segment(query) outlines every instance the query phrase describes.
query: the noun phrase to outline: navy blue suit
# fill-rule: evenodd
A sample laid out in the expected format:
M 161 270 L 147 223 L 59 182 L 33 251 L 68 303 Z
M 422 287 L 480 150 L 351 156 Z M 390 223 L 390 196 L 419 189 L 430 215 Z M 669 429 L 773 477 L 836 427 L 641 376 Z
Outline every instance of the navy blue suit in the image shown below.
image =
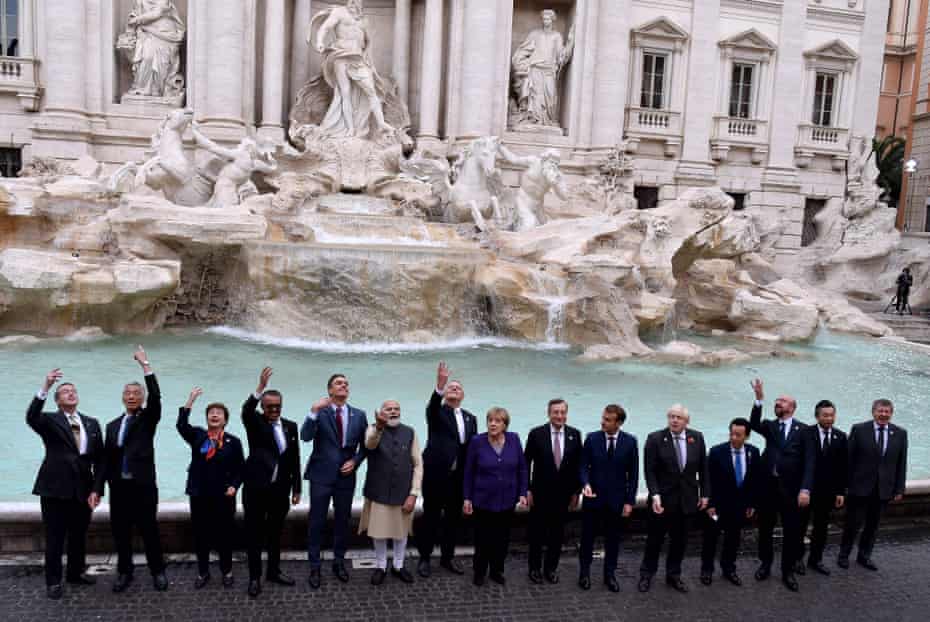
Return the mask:
M 348 421 L 344 429 L 344 441 L 340 446 L 335 411 L 332 407 L 320 410 L 316 415 L 309 414 L 301 427 L 300 436 L 303 441 L 313 443 L 313 448 L 305 470 L 304 479 L 309 480 L 310 510 L 309 519 L 308 555 L 312 570 L 321 566 L 320 553 L 322 534 L 331 500 L 334 508 L 334 536 L 333 551 L 336 560 L 343 560 L 346 552 L 346 537 L 356 482 L 356 472 L 366 456 L 364 437 L 368 424 L 365 412 L 346 404 Z M 356 465 L 350 476 L 339 473 L 342 465 L 351 459 Z
M 749 443 L 744 444 L 742 457 L 745 471 L 741 484 L 737 485 L 732 446 L 727 442 L 712 447 L 708 455 L 708 469 L 711 486 L 709 507 L 714 509 L 718 517 L 717 522 L 707 517 L 704 532 L 702 552 L 702 573 L 712 575 L 717 542 L 720 532 L 724 532 L 724 542 L 720 558 L 721 569 L 726 573 L 734 573 L 742 529 L 746 521 L 746 511 L 758 507 L 760 493 L 765 475 L 759 450 Z
M 581 577 L 589 576 L 593 553 L 594 539 L 599 528 L 604 531 L 605 547 L 604 577 L 612 577 L 616 569 L 623 523 L 622 518 L 623 505 L 635 505 L 638 484 L 639 456 L 636 437 L 621 431 L 617 432 L 613 457 L 608 458 L 608 436 L 601 430 L 588 435 L 582 449 L 579 476 L 582 487 L 590 485 L 595 497 L 585 497 L 583 501 L 583 529 L 579 557 Z

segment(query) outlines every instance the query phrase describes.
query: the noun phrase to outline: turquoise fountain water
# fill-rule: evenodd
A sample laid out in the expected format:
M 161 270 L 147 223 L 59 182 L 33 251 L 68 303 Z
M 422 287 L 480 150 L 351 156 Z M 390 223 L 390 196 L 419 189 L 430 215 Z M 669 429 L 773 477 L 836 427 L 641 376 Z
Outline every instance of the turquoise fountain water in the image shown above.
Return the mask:
M 40 440 L 24 423 L 25 409 L 49 368 L 62 367 L 66 379 L 77 384 L 82 410 L 106 423 L 121 413 L 120 395 L 124 382 L 141 379 L 141 373 L 131 357 L 135 343 L 143 343 L 162 384 L 165 414 L 157 436 L 156 459 L 162 500 L 182 500 L 189 450 L 174 429 L 177 410 L 195 384 L 206 390 L 198 406 L 223 400 L 233 413 L 228 431 L 244 437 L 238 411 L 247 395 L 255 389 L 259 372 L 265 364 L 275 369 L 271 385 L 284 393 L 284 416 L 301 422 L 310 404 L 323 395 L 327 377 L 336 371 L 349 375 L 352 404 L 370 412 L 387 397 L 401 401 L 403 419 L 414 426 L 425 443 L 424 408 L 435 381 L 436 362 L 443 358 L 466 387 L 465 406 L 478 415 L 483 429 L 483 415 L 490 406 L 503 405 L 512 415 L 511 429 L 524 437 L 530 428 L 545 421 L 546 400 L 559 395 L 569 401 L 569 422 L 586 433 L 598 428 L 601 409 L 608 402 L 622 403 L 630 415 L 625 428 L 643 441 L 647 433 L 664 425 L 664 414 L 670 404 L 681 402 L 692 411 L 692 426 L 704 433 L 709 445 L 725 441 L 729 419 L 748 415 L 753 397 L 748 381 L 759 374 L 765 381 L 768 411 L 775 396 L 786 392 L 798 398 L 800 419 L 812 423 L 813 403 L 825 397 L 838 405 L 838 425 L 844 429 L 869 417 L 869 405 L 875 397 L 888 397 L 896 403 L 895 422 L 907 428 L 910 436 L 908 479 L 930 478 L 930 355 L 918 349 L 823 333 L 810 345 L 793 348 L 801 357 L 758 360 L 742 365 L 712 369 L 641 363 L 583 364 L 575 361 L 576 352 L 550 345 L 532 346 L 488 339 L 419 346 L 344 345 L 293 340 L 267 340 L 230 329 L 209 332 L 193 331 L 85 342 L 46 340 L 37 345 L 0 348 L 0 405 L 0 455 L 4 455 L 0 501 L 27 501 L 43 452 Z M 309 456 L 310 444 L 301 444 L 302 463 Z M 199 408 L 193 420 L 202 419 Z

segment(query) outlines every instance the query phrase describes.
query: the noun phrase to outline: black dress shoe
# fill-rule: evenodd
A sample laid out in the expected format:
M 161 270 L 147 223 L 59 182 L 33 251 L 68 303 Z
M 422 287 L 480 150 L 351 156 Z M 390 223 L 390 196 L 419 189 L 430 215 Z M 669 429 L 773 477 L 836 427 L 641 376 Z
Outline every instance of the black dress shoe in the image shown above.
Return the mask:
M 837 566 L 844 569 L 848 569 L 850 565 L 848 557 L 840 556 L 837 560 Z
M 551 571 L 549 572 L 544 572 L 544 577 L 547 582 L 551 584 L 558 584 L 560 579 L 558 571 Z
M 379 586 L 384 582 L 386 575 L 386 571 L 380 568 L 376 568 L 372 573 L 370 581 L 372 585 Z
M 591 584 L 590 576 L 584 575 L 579 578 L 578 583 L 579 587 L 584 590 L 590 590 Z
M 194 586 L 197 590 L 201 589 L 208 584 L 212 576 L 208 573 L 204 575 L 198 575 L 194 582 Z
M 485 577 L 482 575 L 475 574 L 473 577 L 473 581 L 472 581 L 475 586 L 480 586 L 484 585 L 485 581 Z
M 321 584 L 321 573 L 319 568 L 314 568 L 310 570 L 308 578 L 308 582 L 309 586 L 313 589 L 318 589 Z
M 497 572 L 490 572 L 489 575 L 490 580 L 500 585 L 506 585 L 506 578 L 503 573 Z
M 224 574 L 222 578 L 222 584 L 224 588 L 231 588 L 234 584 L 234 577 L 231 571 L 230 573 Z
M 61 599 L 63 591 L 62 584 L 58 582 L 58 584 L 47 586 L 47 597 L 53 600 L 57 600 Z
M 620 591 L 620 587 L 618 582 L 615 576 L 611 575 L 604 578 L 604 583 L 607 588 L 610 592 L 616 593 Z
M 440 566 L 453 573 L 457 575 L 462 575 L 466 572 L 463 567 L 459 561 L 453 558 L 451 559 L 445 559 L 440 561 Z
M 339 581 L 345 583 L 349 581 L 349 576 L 344 563 L 345 562 L 339 561 L 334 563 L 332 567 L 332 571 Z
M 681 593 L 688 593 L 688 587 L 680 577 L 666 577 L 666 584 Z
M 790 573 L 783 575 L 782 580 L 783 583 L 790 591 L 797 592 L 799 591 L 799 586 L 798 582 L 793 573 Z
M 541 571 L 537 569 L 531 569 L 528 575 L 531 582 L 535 584 L 539 584 L 543 583 L 543 577 Z
M 164 592 L 168 589 L 168 581 L 166 576 L 164 572 L 161 572 L 153 576 L 153 585 L 156 590 Z
M 277 584 L 285 586 L 294 586 L 296 583 L 296 581 L 288 575 L 282 572 L 279 572 L 274 574 L 266 576 L 266 581 Z
M 95 585 L 97 581 L 94 577 L 83 573 L 74 577 L 70 577 L 66 580 L 68 584 L 77 585 L 85 585 L 83 586 Z
M 119 574 L 116 580 L 113 585 L 112 590 L 115 593 L 121 593 L 125 591 L 133 581 L 133 575 L 127 574 Z
M 830 570 L 821 562 L 817 562 L 813 563 L 808 563 L 808 568 L 810 568 L 816 572 L 823 575 L 828 576 L 830 575 Z
M 763 581 L 769 578 L 771 574 L 771 568 L 766 565 L 760 565 L 755 574 L 755 579 L 758 581 Z
M 249 583 L 247 593 L 250 598 L 257 598 L 262 591 L 260 579 L 252 579 Z
M 638 591 L 644 593 L 649 592 L 651 588 L 652 578 L 650 575 L 641 575 L 638 584 Z
M 857 557 L 856 562 L 861 566 L 869 570 L 873 571 L 877 571 L 878 569 L 877 565 L 874 564 L 870 558 L 866 557 Z
M 734 572 L 727 573 L 723 573 L 724 578 L 728 580 L 732 584 L 736 586 L 741 586 L 742 584 L 741 578 Z
M 421 557 L 418 563 L 417 568 L 417 574 L 423 578 L 429 578 L 431 575 L 431 566 L 429 558 L 423 558 Z
M 712 573 L 702 572 L 700 576 L 700 581 L 702 585 L 707 586 L 712 585 L 713 577 Z
M 806 573 L 805 567 L 803 562 L 799 560 L 795 564 L 793 569 L 793 573 L 797 575 L 804 576 Z
M 403 582 L 411 585 L 414 581 L 414 576 L 405 568 L 396 569 L 392 567 L 390 571 L 391 575 L 399 579 Z

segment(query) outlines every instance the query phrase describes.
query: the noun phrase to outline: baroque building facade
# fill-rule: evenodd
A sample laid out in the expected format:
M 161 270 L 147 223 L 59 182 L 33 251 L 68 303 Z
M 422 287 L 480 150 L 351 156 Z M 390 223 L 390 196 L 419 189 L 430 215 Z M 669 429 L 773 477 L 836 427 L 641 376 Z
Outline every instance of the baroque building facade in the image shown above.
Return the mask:
M 475 137 L 493 135 L 515 154 L 536 156 L 555 149 L 569 180 L 591 176 L 617 145 L 633 160 L 631 187 L 639 208 L 649 208 L 694 187 L 719 185 L 742 207 L 777 213 L 781 233 L 776 248 L 782 268 L 789 268 L 798 249 L 815 235 L 813 216 L 831 201 L 843 201 L 849 153 L 875 133 L 889 8 L 888 0 L 366 0 L 363 7 L 373 64 L 379 75 L 391 77 L 410 114 L 410 132 L 420 148 L 450 154 Z M 322 62 L 309 25 L 321 11 L 347 4 L 338 0 L 0 0 L 4 54 L 0 62 L 0 133 L 7 172 L 37 156 L 76 159 L 87 154 L 111 169 L 150 154 L 150 139 L 169 110 L 179 105 L 190 107 L 200 132 L 220 144 L 233 144 L 246 135 L 280 143 L 286 140 L 289 115 L 301 89 L 319 73 Z M 517 186 L 521 165 L 503 161 L 506 184 Z

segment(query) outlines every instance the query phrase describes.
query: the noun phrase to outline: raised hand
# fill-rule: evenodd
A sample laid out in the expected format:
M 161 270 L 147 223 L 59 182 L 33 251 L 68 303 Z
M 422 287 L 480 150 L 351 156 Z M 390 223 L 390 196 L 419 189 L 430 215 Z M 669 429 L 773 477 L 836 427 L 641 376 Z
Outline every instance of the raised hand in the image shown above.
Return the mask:
M 142 345 L 138 345 L 136 350 L 133 355 L 133 359 L 139 363 L 140 365 L 144 367 L 148 365 L 148 361 L 146 353 Z
M 311 412 L 317 413 L 324 409 L 328 408 L 332 405 L 332 401 L 330 397 L 324 397 L 314 403 L 311 407 Z
M 63 373 L 60 368 L 56 368 L 47 373 L 44 383 L 44 389 L 46 393 L 63 377 Z
M 375 425 L 378 430 L 383 430 L 386 426 L 388 422 L 388 417 L 379 409 L 375 409 Z
M 189 410 L 191 409 L 194 403 L 203 393 L 202 388 L 198 387 L 194 387 L 191 391 L 185 407 Z
M 260 374 L 259 381 L 257 388 L 256 393 L 261 394 L 264 392 L 273 373 L 273 368 L 265 366 Z
M 754 391 L 756 400 L 762 401 L 764 397 L 763 390 L 763 384 L 761 380 L 757 378 L 750 383 Z
M 444 361 L 440 361 L 438 366 L 437 373 L 437 390 L 442 391 L 447 383 L 450 376 L 450 371 L 448 367 Z

